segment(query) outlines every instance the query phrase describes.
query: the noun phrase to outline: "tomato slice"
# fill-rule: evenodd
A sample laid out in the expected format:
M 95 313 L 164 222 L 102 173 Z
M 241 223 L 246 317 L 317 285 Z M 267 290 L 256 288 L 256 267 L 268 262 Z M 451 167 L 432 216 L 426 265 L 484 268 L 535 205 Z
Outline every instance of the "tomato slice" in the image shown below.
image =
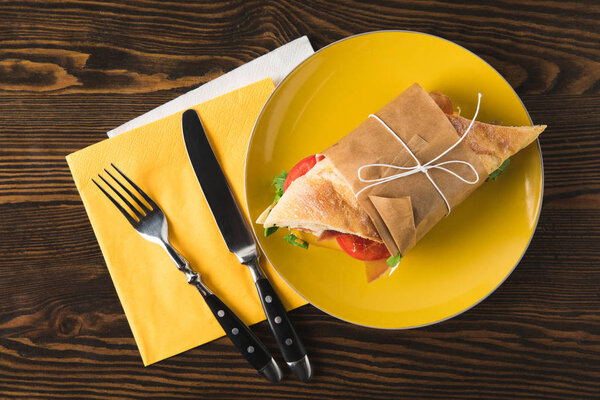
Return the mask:
M 314 167 L 318 161 L 320 161 L 325 158 L 323 155 L 312 155 L 305 158 L 300 161 L 290 170 L 284 183 L 284 192 L 288 188 L 291 183 L 298 178 L 304 175 Z
M 341 234 L 336 237 L 336 239 L 339 245 L 346 253 L 354 258 L 365 261 L 371 261 L 389 258 L 390 256 L 389 252 L 383 243 L 380 243 L 354 235 L 348 234 Z

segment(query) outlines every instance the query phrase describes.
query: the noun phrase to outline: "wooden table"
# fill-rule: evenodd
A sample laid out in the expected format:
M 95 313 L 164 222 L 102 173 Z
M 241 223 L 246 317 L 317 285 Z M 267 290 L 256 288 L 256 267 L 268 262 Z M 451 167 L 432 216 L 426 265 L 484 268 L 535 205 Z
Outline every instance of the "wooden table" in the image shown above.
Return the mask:
M 347 399 L 431 398 L 518 398 L 555 399 L 600 397 L 600 28 L 600 5 L 597 1 L 537 2 L 482 1 L 478 2 L 377 2 L 301 0 L 259 1 L 162 2 L 150 1 L 0 2 L 0 397 L 36 399 L 139 398 L 324 398 Z M 64 159 L 67 154 L 104 139 L 105 132 L 225 72 L 306 33 L 316 49 L 348 35 L 382 29 L 410 29 L 435 34 L 457 42 L 480 55 L 506 77 L 524 101 L 534 121 L 550 125 L 541 140 L 545 164 L 545 198 L 540 223 L 527 254 L 508 280 L 482 304 L 451 320 L 425 328 L 403 331 L 384 331 L 349 325 L 306 305 L 291 314 L 315 364 L 315 378 L 309 385 L 297 382 L 286 369 L 283 383 L 269 386 L 248 367 L 225 338 L 144 368 L 90 225 Z M 276 348 L 264 322 L 254 328 L 270 348 Z

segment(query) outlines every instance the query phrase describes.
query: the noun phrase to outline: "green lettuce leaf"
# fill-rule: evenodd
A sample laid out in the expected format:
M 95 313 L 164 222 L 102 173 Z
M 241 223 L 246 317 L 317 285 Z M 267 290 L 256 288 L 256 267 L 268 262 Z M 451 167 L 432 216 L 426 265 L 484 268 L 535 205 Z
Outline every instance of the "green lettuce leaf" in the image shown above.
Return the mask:
M 392 268 L 393 268 L 397 267 L 401 259 L 402 255 L 399 253 L 398 253 L 394 256 L 390 256 L 386 261 L 388 265 Z
M 274 178 L 271 185 L 275 187 L 275 193 L 274 198 L 271 204 L 271 207 L 280 199 L 283 194 L 285 181 L 287 177 L 288 173 L 284 170 Z M 264 236 L 266 237 L 276 232 L 279 228 L 274 226 L 275 227 L 269 227 L 264 229 Z
M 278 227 L 274 226 L 273 227 L 269 227 L 264 229 L 264 236 L 266 237 L 274 233 L 278 230 Z
M 281 197 L 283 195 L 284 189 L 285 180 L 286 180 L 288 174 L 284 169 L 282 172 L 275 177 L 272 183 L 272 184 L 275 188 L 275 192 L 274 203 L 278 201 Z
M 284 240 L 293 245 L 300 247 L 304 249 L 308 249 L 308 245 L 309 246 L 307 242 L 296 237 L 294 234 L 290 233 L 290 234 L 284 237 Z
M 487 181 L 494 180 L 492 181 L 496 181 L 497 177 L 510 165 L 510 159 L 507 159 L 501 164 L 499 168 L 494 171 L 488 176 Z

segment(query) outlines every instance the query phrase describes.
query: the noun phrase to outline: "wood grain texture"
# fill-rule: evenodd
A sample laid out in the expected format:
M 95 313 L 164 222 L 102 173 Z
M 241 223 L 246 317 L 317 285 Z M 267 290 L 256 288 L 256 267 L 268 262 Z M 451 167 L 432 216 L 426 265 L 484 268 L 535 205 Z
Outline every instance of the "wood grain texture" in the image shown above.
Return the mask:
M 487 399 L 510 398 L 537 399 L 600 398 L 600 90 L 600 4 L 595 1 L 430 1 L 418 2 L 341 0 L 184 2 L 170 1 L 0 1 L 0 398 L 31 399 L 101 399 L 274 398 L 388 399 L 392 398 Z M 291 313 L 314 363 L 315 379 L 309 384 L 298 383 L 287 370 L 281 385 L 269 385 L 253 372 L 225 338 L 144 368 L 65 160 L 65 155 L 105 138 L 105 132 L 223 73 L 306 33 L 316 49 L 349 35 L 379 29 L 411 29 L 448 38 L 479 54 L 507 78 L 524 100 L 534 121 L 550 125 L 541 140 L 545 164 L 545 199 L 538 229 L 524 260 L 503 285 L 484 302 L 454 319 L 429 327 L 405 331 L 374 330 L 345 324 L 308 305 Z M 270 349 L 277 349 L 265 322 L 253 327 Z

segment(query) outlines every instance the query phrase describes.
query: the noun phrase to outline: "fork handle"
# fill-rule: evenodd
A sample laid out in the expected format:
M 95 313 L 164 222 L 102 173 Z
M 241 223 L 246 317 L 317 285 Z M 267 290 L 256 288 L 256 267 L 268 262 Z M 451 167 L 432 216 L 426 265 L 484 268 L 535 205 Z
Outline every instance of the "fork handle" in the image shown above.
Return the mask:
M 188 283 L 196 288 L 202 296 L 206 303 L 226 334 L 242 355 L 261 375 L 272 382 L 279 382 L 282 377 L 282 373 L 279 367 L 266 347 L 227 305 L 214 294 L 202 281 L 200 274 L 192 270 L 188 261 L 167 242 L 162 242 L 165 249 L 176 265 L 179 270 L 185 274 Z
M 201 287 L 196 286 L 203 296 L 206 303 L 229 338 L 245 358 L 259 373 L 272 382 L 279 382 L 282 377 L 282 373 L 269 351 L 264 345 L 230 308 L 225 305 L 216 295 L 205 291 L 204 285 Z

